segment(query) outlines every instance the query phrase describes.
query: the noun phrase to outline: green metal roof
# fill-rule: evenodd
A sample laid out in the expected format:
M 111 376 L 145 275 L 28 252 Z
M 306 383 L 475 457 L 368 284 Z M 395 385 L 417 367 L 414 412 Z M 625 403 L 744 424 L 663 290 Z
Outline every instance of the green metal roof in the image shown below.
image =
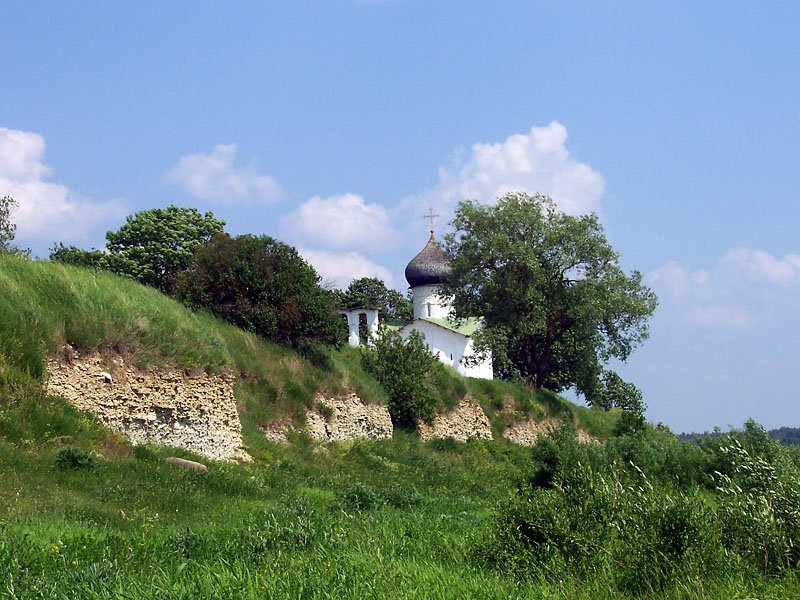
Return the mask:
M 472 336 L 482 325 L 482 319 L 473 317 L 455 322 L 447 318 L 423 317 L 412 321 L 386 321 L 383 323 L 388 329 L 393 330 L 401 329 L 418 321 L 425 321 L 467 337 Z
M 473 335 L 482 325 L 482 320 L 479 318 L 473 317 L 455 322 L 447 318 L 422 317 L 420 320 L 426 321 L 468 337 Z

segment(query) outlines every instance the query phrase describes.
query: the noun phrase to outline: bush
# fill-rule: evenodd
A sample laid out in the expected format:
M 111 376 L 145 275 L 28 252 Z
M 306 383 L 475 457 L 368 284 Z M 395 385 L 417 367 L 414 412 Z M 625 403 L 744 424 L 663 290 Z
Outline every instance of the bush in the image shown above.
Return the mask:
M 748 450 L 737 437 L 727 439 L 720 451 L 727 459 L 728 473 L 716 472 L 716 491 L 721 495 L 719 513 L 724 545 L 735 551 L 765 575 L 776 574 L 783 570 L 796 568 L 800 562 L 800 548 L 795 544 L 800 537 L 800 476 L 796 467 L 781 455 L 779 444 L 767 439 L 768 446 L 761 448 L 761 453 L 754 449 Z M 767 457 L 775 452 L 779 453 L 771 460 Z
M 584 581 L 600 573 L 613 580 L 619 591 L 625 593 L 645 593 L 662 588 L 677 578 L 695 579 L 704 577 L 722 558 L 714 528 L 711 509 L 700 496 L 655 485 L 642 473 L 604 467 L 598 468 L 578 461 L 567 477 L 556 475 L 548 487 L 530 488 L 497 512 L 488 537 L 478 549 L 479 556 L 500 569 L 510 569 L 518 576 L 560 581 L 570 577 Z
M 383 328 L 375 342 L 375 346 L 365 350 L 362 362 L 364 369 L 375 377 L 388 393 L 388 407 L 393 422 L 397 426 L 415 429 L 419 420 L 431 420 L 434 415 L 436 400 L 433 390 L 433 376 L 439 364 L 436 358 L 429 351 L 421 335 L 413 330 L 408 339 L 404 340 L 399 331 Z
M 489 534 L 475 550 L 480 557 L 501 569 L 509 568 L 521 577 L 538 577 L 557 582 L 569 578 L 585 581 L 596 576 L 612 579 L 620 592 L 638 594 L 703 580 L 714 571 L 746 573 L 750 576 L 778 576 L 794 572 L 800 562 L 800 471 L 792 451 L 771 440 L 763 428 L 749 421 L 743 430 L 703 438 L 700 445 L 680 441 L 668 432 L 648 427 L 610 439 L 604 447 L 579 444 L 565 427 L 550 438 L 541 438 L 531 451 L 535 466 L 521 482 L 517 497 L 497 511 Z
M 70 445 L 59 449 L 56 456 L 56 466 L 62 470 L 86 470 L 93 469 L 96 465 L 95 461 L 92 455 L 88 452 Z
M 320 278 L 316 271 L 299 255 L 295 248 L 267 236 L 242 235 L 235 238 L 220 232 L 210 242 L 197 248 L 186 270 L 178 279 L 176 296 L 192 308 L 206 308 L 215 315 L 237 326 L 289 347 L 300 348 L 314 340 L 340 346 L 345 339 L 338 316 L 333 313 L 334 296 L 319 286 Z
M 386 498 L 378 491 L 371 487 L 359 482 L 355 482 L 350 485 L 344 491 L 338 500 L 331 504 L 332 510 L 340 510 L 347 513 L 377 510 L 386 504 Z

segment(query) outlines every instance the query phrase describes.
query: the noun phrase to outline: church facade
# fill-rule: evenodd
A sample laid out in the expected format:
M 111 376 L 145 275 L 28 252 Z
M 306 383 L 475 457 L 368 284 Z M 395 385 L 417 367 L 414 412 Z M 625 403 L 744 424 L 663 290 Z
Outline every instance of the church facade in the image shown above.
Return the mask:
M 400 330 L 402 336 L 407 339 L 412 331 L 419 331 L 431 352 L 443 363 L 454 368 L 463 375 L 478 378 L 493 379 L 492 361 L 490 355 L 475 364 L 465 364 L 465 360 L 475 355 L 472 336 L 483 326 L 481 318 L 473 318 L 456 321 L 450 319 L 451 305 L 441 294 L 440 290 L 450 272 L 449 259 L 435 239 L 433 229 L 425 248 L 406 265 L 405 275 L 412 292 L 413 320 L 406 323 L 394 323 L 390 325 Z M 360 308 L 356 309 L 344 309 L 337 311 L 347 317 L 349 334 L 348 341 L 350 345 L 358 346 L 360 342 L 359 330 L 360 320 L 364 320 L 369 337 L 376 335 L 378 330 L 378 311 L 374 309 Z
M 436 241 L 432 230 L 431 235 L 424 249 L 407 264 L 405 271 L 405 276 L 411 289 L 413 306 L 413 320 L 401 327 L 401 333 L 405 339 L 414 331 L 419 331 L 431 351 L 443 363 L 454 368 L 463 375 L 478 378 L 493 379 L 492 361 L 490 356 L 485 357 L 476 364 L 465 364 L 465 359 L 475 356 L 472 337 L 482 326 L 482 320 L 475 317 L 456 322 L 450 319 L 451 305 L 439 292 L 450 272 L 449 259 Z

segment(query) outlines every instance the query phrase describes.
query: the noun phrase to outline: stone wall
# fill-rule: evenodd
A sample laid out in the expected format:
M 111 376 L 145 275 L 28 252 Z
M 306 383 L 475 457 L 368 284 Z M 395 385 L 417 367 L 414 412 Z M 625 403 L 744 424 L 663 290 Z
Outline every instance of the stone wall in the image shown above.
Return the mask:
M 304 431 L 311 439 L 322 442 L 343 441 L 362 439 L 391 439 L 393 432 L 393 425 L 386 405 L 364 403 L 356 394 L 351 394 L 345 397 L 330 397 L 320 396 L 316 398 L 314 408 L 305 411 L 306 425 Z M 263 425 L 264 434 L 269 441 L 275 443 L 290 443 L 288 433 L 298 431 L 291 422 L 286 420 L 279 420 Z
M 233 378 L 223 374 L 191 376 L 184 372 L 172 369 L 148 369 L 143 371 L 126 365 L 120 356 L 107 361 L 98 354 L 83 357 L 68 349 L 69 359 L 48 359 L 47 394 L 62 396 L 77 408 L 91 412 L 111 428 L 124 434 L 135 444 L 151 443 L 182 447 L 208 458 L 219 460 L 250 460 L 242 448 L 241 427 L 233 392 Z M 314 408 L 306 411 L 306 433 L 314 440 L 325 442 L 359 439 L 391 439 L 393 427 L 387 406 L 377 404 L 366 404 L 354 394 L 344 397 L 318 397 Z M 431 424 L 418 423 L 421 440 L 450 437 L 460 441 L 471 439 L 492 439 L 491 424 L 482 408 L 468 397 L 449 410 L 436 416 Z M 523 445 L 533 445 L 539 435 L 548 435 L 556 422 L 549 420 L 539 421 L 524 419 L 509 425 L 502 436 L 508 441 Z M 287 432 L 294 429 L 289 421 L 277 421 L 264 427 L 265 437 L 275 443 L 288 443 Z M 578 435 L 581 441 L 597 441 L 580 429 Z
M 430 424 L 422 422 L 418 423 L 420 438 L 424 441 L 439 438 L 453 438 L 459 441 L 466 441 L 470 439 L 492 439 L 491 424 L 481 406 L 467 398 L 460 400 L 456 406 L 449 410 L 436 416 Z
M 548 436 L 554 428 L 558 426 L 558 422 L 553 419 L 547 419 L 540 421 L 528 419 L 517 421 L 506 427 L 503 433 L 503 438 L 508 441 L 517 444 L 525 446 L 531 446 L 535 444 L 537 439 L 540 435 Z
M 182 371 L 161 369 L 140 370 L 126 365 L 121 357 L 116 357 L 107 363 L 98 353 L 82 357 L 72 350 L 70 360 L 50 358 L 48 362 L 47 394 L 61 396 L 78 408 L 92 413 L 111 428 L 124 434 L 135 444 L 150 443 L 170 445 L 185 448 L 208 458 L 217 460 L 250 459 L 242 448 L 241 427 L 234 398 L 232 377 L 218 374 L 191 376 Z
M 311 438 L 320 441 L 343 441 L 357 439 L 390 439 L 393 434 L 393 426 L 387 406 L 377 404 L 365 404 L 357 395 L 352 394 L 347 397 L 339 398 L 318 397 L 317 402 L 318 406 L 314 409 L 306 411 L 307 431 Z

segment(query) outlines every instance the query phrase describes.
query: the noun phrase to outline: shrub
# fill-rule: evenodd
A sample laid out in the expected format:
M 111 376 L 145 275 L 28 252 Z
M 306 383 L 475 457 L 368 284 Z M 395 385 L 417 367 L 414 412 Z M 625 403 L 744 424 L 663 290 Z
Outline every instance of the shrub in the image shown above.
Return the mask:
M 421 335 L 417 331 L 412 332 L 407 340 L 403 339 L 399 331 L 383 328 L 375 341 L 374 347 L 365 350 L 362 362 L 364 369 L 375 377 L 388 393 L 388 408 L 394 424 L 401 427 L 415 429 L 418 420 L 428 420 L 434 418 L 435 398 L 432 379 L 439 362 L 429 351 Z
M 331 508 L 335 510 L 340 510 L 346 513 L 377 510 L 386 504 L 387 500 L 380 492 L 369 486 L 359 482 L 354 482 L 343 492 L 338 500 L 331 504 Z
M 768 446 L 749 450 L 735 437 L 731 437 L 719 450 L 727 459 L 728 473 L 716 472 L 716 491 L 721 495 L 719 512 L 724 544 L 727 548 L 734 550 L 765 575 L 775 574 L 786 568 L 795 568 L 800 562 L 800 550 L 795 543 L 800 537 L 800 478 L 796 467 L 780 455 L 780 447 L 776 442 L 768 441 L 774 448 Z M 768 456 L 777 451 L 778 455 L 770 461 Z
M 320 276 L 292 247 L 267 236 L 245 235 L 234 237 L 220 232 L 209 242 L 197 248 L 187 268 L 178 279 L 176 296 L 191 307 L 208 309 L 215 315 L 243 329 L 254 332 L 266 338 L 295 349 L 305 347 L 311 340 L 340 345 L 345 339 L 338 316 L 333 313 L 333 296 L 319 286 Z
M 709 572 L 722 557 L 714 530 L 711 508 L 697 495 L 655 485 L 641 472 L 603 467 L 598 468 L 579 461 L 572 469 L 569 477 L 555 476 L 550 488 L 532 488 L 497 511 L 488 536 L 478 550 L 478 555 L 500 569 L 510 568 L 517 576 L 559 581 L 570 577 L 585 580 L 601 573 L 612 580 L 622 593 L 643 593 L 662 588 L 677 578 L 699 578 Z
M 56 455 L 56 466 L 62 470 L 84 470 L 93 469 L 96 465 L 95 461 L 92 455 L 88 452 L 70 445 L 59 449 Z

